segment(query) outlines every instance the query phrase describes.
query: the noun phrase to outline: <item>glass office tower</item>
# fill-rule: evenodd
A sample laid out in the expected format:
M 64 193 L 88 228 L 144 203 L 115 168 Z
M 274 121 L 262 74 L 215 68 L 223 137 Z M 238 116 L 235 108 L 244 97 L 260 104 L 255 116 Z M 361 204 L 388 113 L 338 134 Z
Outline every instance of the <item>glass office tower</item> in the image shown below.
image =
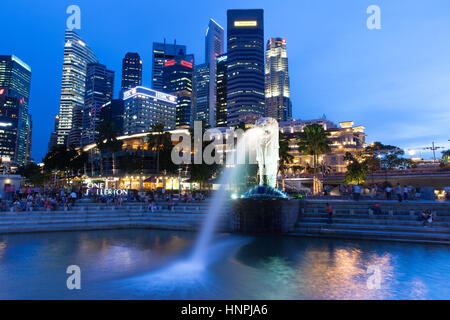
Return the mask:
M 162 91 L 164 85 L 163 81 L 163 77 L 164 61 L 173 59 L 179 55 L 186 55 L 186 46 L 182 45 L 177 45 L 175 41 L 173 44 L 167 44 L 164 39 L 164 43 L 154 42 L 153 45 L 152 72 L 152 89 Z
M 189 128 L 193 122 L 193 106 L 195 106 L 195 102 L 193 94 L 193 82 L 194 72 L 193 67 L 194 63 L 194 59 L 193 55 L 183 55 L 175 57 L 174 59 L 165 61 L 163 72 L 163 92 L 169 93 L 177 97 L 176 118 L 176 128 Z
M 3 118 L 0 128 L 9 131 L 7 141 L 15 144 L 15 148 L 14 155 L 7 151 L 9 160 L 15 162 L 18 166 L 26 164 L 30 160 L 31 140 L 31 117 L 28 112 L 29 104 L 31 77 L 31 68 L 24 62 L 15 55 L 0 55 L 0 92 L 2 116 Z M 16 137 L 15 142 L 12 141 L 11 134 L 15 130 Z M 7 150 L 11 150 L 12 146 L 11 143 Z M 0 142 L 0 147 L 3 147 L 3 142 Z
M 217 70 L 216 65 L 216 58 L 224 53 L 224 29 L 217 22 L 212 19 L 210 19 L 205 38 L 205 63 L 208 67 L 209 72 L 208 95 L 208 104 L 207 113 L 205 116 L 205 120 L 209 125 L 213 127 L 215 126 L 216 118 L 215 110 L 216 110 L 216 74 Z
M 288 61 L 286 49 L 286 39 L 282 38 L 270 38 L 267 44 L 265 66 L 265 104 L 266 116 L 271 117 L 280 121 L 288 121 L 292 120 L 292 107 L 290 99 L 290 88 L 288 68 Z
M 88 63 L 98 62 L 93 52 L 76 32 L 72 30 L 66 30 L 65 37 L 64 58 L 62 79 L 61 96 L 57 143 L 61 145 L 67 144 L 67 137 L 72 127 L 72 118 L 76 109 L 78 118 L 84 104 L 86 77 L 86 68 Z
M 128 52 L 122 61 L 122 68 L 121 91 L 121 97 L 123 92 L 134 87 L 142 85 L 142 61 L 138 53 L 134 53 Z
M 241 123 L 253 123 L 258 118 L 264 115 L 265 111 L 264 61 L 264 22 L 262 9 L 257 9 L 253 10 L 227 10 L 227 54 L 228 58 L 227 99 L 228 117 L 227 121 L 229 126 L 235 126 Z

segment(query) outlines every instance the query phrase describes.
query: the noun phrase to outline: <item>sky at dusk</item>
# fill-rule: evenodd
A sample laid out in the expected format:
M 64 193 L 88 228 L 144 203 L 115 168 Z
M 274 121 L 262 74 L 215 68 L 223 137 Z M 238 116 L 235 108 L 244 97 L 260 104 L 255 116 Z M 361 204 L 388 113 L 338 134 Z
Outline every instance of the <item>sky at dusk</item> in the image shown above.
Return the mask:
M 266 42 L 270 36 L 287 38 L 287 46 L 294 119 L 315 119 L 324 115 L 333 122 L 353 120 L 355 124 L 366 126 L 367 142 L 377 141 L 416 150 L 416 157 L 420 148 L 430 146 L 432 141 L 450 150 L 450 35 L 450 0 L 369 0 L 297 0 L 259 1 L 238 0 L 219 1 L 203 0 L 199 1 L 107 0 L 70 1 L 60 0 L 2 0 L 0 12 L 0 54 L 15 54 L 32 67 L 32 80 L 30 106 L 33 122 L 32 157 L 39 163 L 46 152 L 54 117 L 59 112 L 64 40 L 68 6 L 74 4 L 81 7 L 81 30 L 76 30 L 94 51 L 99 61 L 115 72 L 115 97 L 119 92 L 121 73 L 121 62 L 126 52 L 139 52 L 143 61 L 143 85 L 151 86 L 151 54 L 153 41 L 168 41 L 186 45 L 189 53 L 193 53 L 198 63 L 204 62 L 204 38 L 209 18 L 213 18 L 226 29 L 226 10 L 262 8 L 264 12 Z M 381 8 L 381 30 L 370 30 L 366 27 L 367 7 L 374 4 Z M 431 153 L 422 153 L 427 159 Z

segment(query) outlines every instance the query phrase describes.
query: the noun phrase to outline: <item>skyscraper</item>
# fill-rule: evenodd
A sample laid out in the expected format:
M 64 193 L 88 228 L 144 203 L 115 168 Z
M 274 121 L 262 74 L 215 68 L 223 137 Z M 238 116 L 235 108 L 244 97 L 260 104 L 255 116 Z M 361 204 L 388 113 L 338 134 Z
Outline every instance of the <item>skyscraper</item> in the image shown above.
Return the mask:
M 227 63 L 228 59 L 226 53 L 224 55 L 217 57 L 216 68 L 216 121 L 215 126 L 220 127 L 227 127 Z
M 72 127 L 72 120 L 74 109 L 78 108 L 79 112 L 83 108 L 85 95 L 86 69 L 88 63 L 98 62 L 93 52 L 76 32 L 72 30 L 66 30 L 65 37 L 64 57 L 62 78 L 61 97 L 59 119 L 57 143 L 60 145 L 67 143 L 67 137 Z
M 121 93 L 127 90 L 142 85 L 142 61 L 138 53 L 133 53 L 127 52 L 122 62 L 122 72 Z
M 193 82 L 194 72 L 193 67 L 194 63 L 194 59 L 193 55 L 178 55 L 173 59 L 165 61 L 163 72 L 163 92 L 169 93 L 177 97 L 176 118 L 176 126 L 180 128 L 188 128 L 191 126 L 193 117 L 193 106 L 195 106 L 195 99 L 193 93 Z
M 105 65 L 97 63 L 91 63 L 87 65 L 86 78 L 86 84 L 85 99 L 82 116 L 81 146 L 84 146 L 96 142 L 98 135 L 98 128 L 100 121 L 100 109 L 105 103 L 111 101 L 113 97 L 114 79 L 114 71 L 108 70 Z
M 290 99 L 290 87 L 288 69 L 288 61 L 286 49 L 286 39 L 280 38 L 270 38 L 267 44 L 265 59 L 265 110 L 266 116 L 271 117 L 280 121 L 288 121 L 292 120 L 292 107 Z
M 151 131 L 153 125 L 159 123 L 164 124 L 164 128 L 167 130 L 175 128 L 175 123 L 177 99 L 175 96 L 143 87 L 137 87 L 124 92 L 124 108 L 123 133 L 126 135 L 147 132 Z
M 186 55 L 186 46 L 182 45 L 177 45 L 175 41 L 174 44 L 166 44 L 165 39 L 163 43 L 154 42 L 153 45 L 152 73 L 152 88 L 155 90 L 162 91 L 164 86 L 163 81 L 163 74 L 164 62 L 175 58 L 175 56 L 182 55 Z
M 212 19 L 210 19 L 206 34 L 205 41 L 205 63 L 209 69 L 209 78 L 210 80 L 208 84 L 208 107 L 206 117 L 207 117 L 206 121 L 209 125 L 214 126 L 216 121 L 216 117 L 215 113 L 216 105 L 216 61 L 217 57 L 224 53 L 224 30 L 217 22 Z
M 195 97 L 196 99 L 194 120 L 205 121 L 203 122 L 210 125 L 209 113 L 210 115 L 210 109 L 209 105 L 210 101 L 209 99 L 210 95 L 209 96 L 210 82 L 210 69 L 208 64 L 201 64 L 196 66 L 195 71 L 195 83 L 196 93 Z
M 14 155 L 8 151 L 8 158 L 20 165 L 24 165 L 30 160 L 31 138 L 31 117 L 28 112 L 31 80 L 31 68 L 24 62 L 15 55 L 0 55 L 0 95 L 1 101 L 0 106 L 2 114 L 2 123 L 0 127 L 7 129 L 8 133 L 4 132 L 10 137 L 6 139 L 11 143 L 7 150 L 12 150 L 14 143 Z M 16 136 L 15 141 L 11 140 L 13 130 Z M 3 140 L 0 144 L 3 148 Z
M 57 144 L 57 133 L 59 121 L 59 117 L 60 116 L 56 115 L 54 121 L 54 128 L 52 132 L 51 133 L 49 142 L 48 147 L 48 152 L 52 151 L 52 150 Z
M 114 130 L 119 134 L 121 134 L 123 130 L 124 114 L 124 101 L 121 99 L 115 99 L 106 103 L 101 107 L 100 114 L 100 122 L 109 122 L 114 124 Z
M 228 63 L 227 94 L 228 122 L 228 126 L 235 126 L 242 122 L 247 123 L 254 122 L 255 119 L 264 115 L 265 110 L 264 103 L 264 93 L 265 89 L 264 82 L 264 22 L 262 9 L 257 9 L 253 10 L 227 10 L 227 33 Z

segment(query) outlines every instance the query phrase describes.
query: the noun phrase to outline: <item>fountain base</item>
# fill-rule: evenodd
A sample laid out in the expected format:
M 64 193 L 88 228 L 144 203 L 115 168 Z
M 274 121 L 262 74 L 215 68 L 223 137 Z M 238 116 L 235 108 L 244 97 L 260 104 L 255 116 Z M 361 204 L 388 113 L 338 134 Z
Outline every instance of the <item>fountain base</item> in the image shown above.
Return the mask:
M 257 233 L 270 234 L 277 234 L 291 232 L 295 227 L 299 213 L 302 204 L 302 200 L 294 199 L 275 199 L 253 198 L 242 198 L 232 201 L 231 205 L 230 224 L 230 228 L 232 232 L 241 233 L 248 233 L 253 234 Z

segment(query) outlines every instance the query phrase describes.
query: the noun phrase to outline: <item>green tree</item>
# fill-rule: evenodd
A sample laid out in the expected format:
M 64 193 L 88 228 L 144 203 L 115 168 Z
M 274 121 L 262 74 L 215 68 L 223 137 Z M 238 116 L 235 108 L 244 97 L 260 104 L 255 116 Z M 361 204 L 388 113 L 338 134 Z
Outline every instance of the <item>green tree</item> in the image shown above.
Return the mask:
M 21 175 L 22 176 L 30 183 L 35 186 L 40 186 L 44 184 L 50 180 L 51 179 L 51 175 L 50 174 L 43 171 L 41 167 L 40 167 L 34 163 L 30 163 L 30 164 L 23 166 L 18 169 L 17 174 Z
M 157 124 L 152 125 L 152 134 L 149 135 L 149 143 L 151 150 L 155 151 L 157 156 L 156 163 L 156 170 L 158 174 L 161 169 L 168 169 L 170 170 L 175 169 L 169 164 L 171 163 L 173 164 L 171 160 L 167 161 L 168 152 L 170 153 L 172 146 L 170 135 L 169 133 L 164 131 L 164 124 L 160 123 L 155 123 Z M 161 159 L 164 159 L 164 163 L 162 163 Z
M 450 162 L 450 149 L 448 150 L 442 151 L 442 160 L 445 162 Z
M 70 160 L 74 157 L 73 151 L 68 151 L 64 145 L 59 145 L 54 147 L 51 151 L 47 153 L 43 160 L 44 166 L 44 170 L 48 172 L 52 172 L 57 171 L 65 172 L 69 167 Z
M 368 161 L 367 159 L 362 161 L 359 160 L 349 152 L 347 152 L 344 157 L 344 160 L 348 162 L 347 171 L 344 178 L 344 182 L 348 184 L 354 184 L 358 185 L 365 182 L 369 170 Z
M 313 156 L 314 173 L 313 188 L 315 194 L 319 193 L 319 185 L 317 185 L 318 178 L 317 175 L 318 159 L 320 155 L 326 154 L 331 151 L 331 142 L 329 139 L 330 133 L 326 132 L 322 125 L 316 124 L 305 126 L 302 133 L 297 139 L 298 144 L 298 148 L 301 153 L 307 154 Z

